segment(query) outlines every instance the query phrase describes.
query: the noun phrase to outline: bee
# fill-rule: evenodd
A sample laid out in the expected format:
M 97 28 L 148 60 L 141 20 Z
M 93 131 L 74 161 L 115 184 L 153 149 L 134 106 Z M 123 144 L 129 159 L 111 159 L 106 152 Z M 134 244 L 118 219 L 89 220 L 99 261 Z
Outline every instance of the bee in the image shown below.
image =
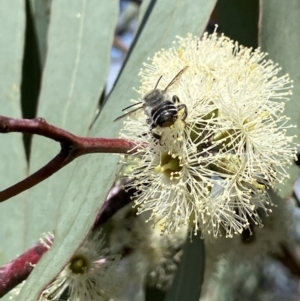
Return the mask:
M 138 110 L 143 109 L 147 117 L 146 121 L 150 126 L 150 131 L 156 139 L 162 138 L 157 133 L 151 132 L 157 127 L 169 127 L 175 123 L 178 118 L 178 112 L 183 110 L 182 119 L 184 121 L 189 113 L 185 104 L 180 104 L 179 96 L 175 95 L 171 97 L 167 93 L 168 89 L 177 82 L 185 71 L 187 70 L 188 66 L 187 66 L 179 71 L 176 75 L 166 87 L 166 88 L 162 90 L 157 88 L 157 87 L 162 77 L 161 75 L 156 84 L 154 89 L 150 91 L 144 96 L 142 101 L 125 108 L 121 111 L 128 109 L 137 105 L 142 105 L 122 115 L 115 119 L 115 121 L 120 119 L 127 115 L 132 113 Z

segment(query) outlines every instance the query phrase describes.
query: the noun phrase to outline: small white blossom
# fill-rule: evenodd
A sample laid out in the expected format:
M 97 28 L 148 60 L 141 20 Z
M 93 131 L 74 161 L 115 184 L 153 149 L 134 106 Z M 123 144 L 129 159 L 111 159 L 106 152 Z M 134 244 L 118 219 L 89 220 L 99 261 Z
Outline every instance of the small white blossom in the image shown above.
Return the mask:
M 283 250 L 281 246 L 288 246 L 292 245 L 292 234 L 296 228 L 294 216 L 295 207 L 291 200 L 287 201 L 280 198 L 271 190 L 270 195 L 275 205 L 272 209 L 272 213 L 270 216 L 266 216 L 264 212 L 258 212 L 264 226 L 262 227 L 257 226 L 252 223 L 249 228 L 240 235 L 236 235 L 231 239 L 227 239 L 223 237 L 214 238 L 210 237 L 205 237 L 204 241 L 205 245 L 206 255 L 205 278 L 206 280 L 214 274 L 216 270 L 217 264 L 220 260 L 226 260 L 230 259 L 239 262 L 253 262 L 274 255 L 282 255 Z
M 226 301 L 230 300 L 235 301 L 239 300 L 248 301 L 294 301 L 299 300 L 299 288 L 298 279 L 289 272 L 281 263 L 269 258 L 249 261 L 237 261 L 234 256 L 226 260 L 222 260 L 217 263 L 217 272 L 204 287 L 203 284 L 200 301 Z
M 163 220 L 163 231 L 173 232 L 188 224 L 197 232 L 200 229 L 215 236 L 221 235 L 224 230 L 227 237 L 231 237 L 235 233 L 240 233 L 253 222 L 261 226 L 261 220 L 257 213 L 258 209 L 269 213 L 272 203 L 266 191 L 289 176 L 286 169 L 295 155 L 295 148 L 292 142 L 293 138 L 286 134 L 288 118 L 283 115 L 284 106 L 291 93 L 292 84 L 288 75 L 277 77 L 280 68 L 271 61 L 265 59 L 266 55 L 258 49 L 254 50 L 240 46 L 225 36 L 218 37 L 216 33 L 210 35 L 205 34 L 202 39 L 190 35 L 186 38 L 179 38 L 172 49 L 158 51 L 141 72 L 141 85 L 138 91 L 143 102 L 144 95 L 155 88 L 158 79 L 162 76 L 157 87 L 163 91 L 178 72 L 186 68 L 178 81 L 168 88 L 169 100 L 175 94 L 187 108 L 187 118 L 183 121 L 183 110 L 179 111 L 177 121 L 169 127 L 157 127 L 152 131 L 160 135 L 161 139 L 155 138 L 146 119 L 143 108 L 125 121 L 125 127 L 121 134 L 125 138 L 136 142 L 135 152 L 124 157 L 124 165 L 131 168 L 127 175 L 134 180 L 126 185 L 127 190 L 132 187 L 138 190 L 133 198 L 139 213 L 146 211 L 152 212 L 149 219 Z
M 129 204 L 117 212 L 112 219 L 112 231 L 110 234 L 109 244 L 111 253 L 124 254 L 117 274 L 127 274 L 123 277 L 127 279 L 123 291 L 123 300 L 134 300 L 133 292 L 136 294 L 143 291 L 146 285 L 150 286 L 154 286 L 164 290 L 168 289 L 172 283 L 181 254 L 180 250 L 186 240 L 188 232 L 187 227 L 176 233 L 160 235 L 160 229 L 157 229 L 152 222 L 145 223 L 148 213 L 144 213 L 140 215 L 136 216 L 136 210 Z
M 40 239 L 39 241 L 48 249 L 50 249 L 53 243 L 54 239 L 54 234 L 50 232 L 47 233 L 43 235 L 45 236 L 41 238 Z
M 107 251 L 104 247 L 104 240 L 100 230 L 95 233 L 91 233 L 83 244 L 73 256 L 65 267 L 55 279 L 46 287 L 41 295 L 39 300 L 51 300 L 58 301 L 64 292 L 68 292 L 68 300 L 72 301 L 75 300 L 95 301 L 106 300 L 117 291 L 117 283 L 112 282 L 113 276 L 108 270 L 114 270 L 120 259 L 120 256 L 105 256 Z

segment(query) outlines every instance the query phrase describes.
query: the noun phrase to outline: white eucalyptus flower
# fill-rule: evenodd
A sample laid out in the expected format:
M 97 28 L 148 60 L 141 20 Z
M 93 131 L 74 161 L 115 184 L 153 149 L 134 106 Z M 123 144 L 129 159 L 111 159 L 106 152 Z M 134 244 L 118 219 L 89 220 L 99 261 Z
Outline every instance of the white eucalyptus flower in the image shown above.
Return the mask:
M 237 263 L 252 262 L 266 258 L 269 256 L 282 256 L 284 252 L 283 246 L 292 246 L 293 232 L 295 232 L 296 225 L 294 215 L 295 207 L 292 200 L 284 200 L 278 196 L 272 191 L 270 191 L 270 195 L 275 205 L 272 209 L 272 213 L 270 216 L 266 216 L 264 212 L 258 212 L 264 227 L 255 226 L 252 222 L 249 228 L 240 235 L 236 235 L 231 239 L 227 239 L 224 237 L 212 238 L 214 237 L 205 237 L 204 241 L 206 253 L 205 280 L 206 282 L 216 271 L 217 263 L 221 260 L 233 260 Z
M 160 77 L 158 89 L 164 90 L 177 73 L 186 68 L 179 80 L 168 88 L 169 100 L 175 94 L 187 108 L 187 118 L 183 120 L 183 110 L 179 110 L 177 121 L 169 127 L 156 127 L 151 131 L 143 108 L 126 120 L 121 136 L 136 142 L 135 152 L 124 157 L 123 162 L 131 168 L 127 175 L 133 181 L 126 185 L 127 190 L 132 187 L 138 189 L 133 199 L 139 213 L 150 211 L 150 219 L 163 220 L 163 231 L 173 232 L 188 224 L 197 232 L 199 229 L 218 237 L 223 231 L 228 238 L 250 226 L 250 221 L 261 226 L 261 220 L 257 213 L 258 209 L 269 213 L 272 205 L 267 190 L 288 177 L 287 168 L 295 154 L 295 147 L 292 142 L 293 137 L 287 135 L 286 130 L 291 126 L 287 124 L 289 119 L 283 113 L 285 103 L 291 94 L 292 83 L 288 75 L 276 76 L 281 69 L 270 60 L 266 60 L 266 53 L 240 46 L 228 38 L 214 33 L 211 36 L 206 34 L 200 39 L 191 35 L 186 38 L 178 38 L 174 46 L 170 49 L 159 51 L 141 71 L 140 99 L 134 102 L 142 101 L 145 94 L 154 89 Z M 156 139 L 159 134 L 162 139 Z
M 153 286 L 166 291 L 171 285 L 177 269 L 177 265 L 181 257 L 183 244 L 185 243 L 187 237 L 188 231 L 187 227 L 175 233 L 163 235 L 160 235 L 160 230 L 151 222 L 145 223 L 148 213 L 144 213 L 140 215 L 136 216 L 136 210 L 129 204 L 117 212 L 112 219 L 112 230 L 110 234 L 109 244 L 111 253 L 124 254 L 120 266 L 125 268 L 118 270 L 118 274 L 126 272 L 126 286 L 124 287 L 123 300 L 135 300 L 132 293 L 142 292 L 146 285 Z M 128 294 L 130 291 L 131 295 Z
M 117 289 L 118 284 L 113 281 L 113 274 L 108 271 L 115 271 L 121 256 L 106 256 L 107 251 L 104 247 L 104 239 L 100 230 L 94 233 L 91 233 L 83 244 L 73 256 L 65 267 L 60 273 L 44 290 L 39 300 L 53 300 L 58 301 L 64 292 L 68 293 L 68 300 L 72 301 L 75 300 L 95 301 L 108 300 L 110 296 L 114 294 Z

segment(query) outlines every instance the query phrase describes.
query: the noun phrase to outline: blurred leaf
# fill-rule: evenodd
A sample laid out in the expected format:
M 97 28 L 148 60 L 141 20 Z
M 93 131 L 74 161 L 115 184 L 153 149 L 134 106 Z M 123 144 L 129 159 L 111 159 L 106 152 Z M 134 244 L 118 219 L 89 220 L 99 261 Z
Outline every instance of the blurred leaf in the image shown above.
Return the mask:
M 1 30 L 0 35 L 0 70 L 1 74 L 0 87 L 0 115 L 17 117 L 21 118 L 20 93 L 22 63 L 24 42 L 25 20 L 25 5 L 23 0 L 5 0 L 1 2 L 0 17 L 0 26 Z M 0 219 L 1 223 L 0 232 L 1 241 L 0 252 L 0 264 L 11 259 L 23 250 L 23 241 L 18 237 L 24 227 L 24 223 L 23 212 L 25 208 L 21 197 L 17 197 L 0 204 Z M 1 146 L 0 149 L 0 169 L 2 175 L 0 185 L 1 190 L 7 188 L 25 177 L 27 173 L 27 167 L 23 144 L 21 135 L 8 134 L 6 135 L 1 134 L 0 139 Z
M 103 88 L 108 68 L 111 43 L 114 25 L 116 21 L 117 7 L 116 3 L 106 7 L 107 11 L 114 14 L 110 18 L 99 2 L 95 0 L 91 1 L 79 0 L 68 2 L 53 1 L 51 21 L 49 32 L 49 46 L 47 59 L 43 75 L 42 88 L 39 103 L 38 116 L 44 117 L 47 121 L 79 135 L 86 135 L 97 105 L 98 100 Z M 27 214 L 28 223 L 25 230 L 25 237 L 28 247 L 41 235 L 55 227 L 58 207 L 74 169 L 74 164 L 71 164 L 46 181 L 31 189 L 28 204 L 31 209 Z M 30 168 L 31 174 L 51 159 L 59 150 L 59 144 L 41 137 L 36 136 L 33 140 Z
M 153 301 L 151 300 L 159 301 L 163 301 L 165 297 L 166 294 L 167 293 L 154 287 L 146 287 L 145 292 L 145 297 L 146 301 Z
M 41 71 L 39 57 L 38 53 L 36 36 L 35 31 L 33 18 L 30 5 L 29 0 L 26 0 L 26 20 L 25 41 L 24 54 L 22 72 L 21 96 L 22 112 L 23 118 L 34 118 L 36 114 L 37 102 L 39 94 L 41 75 Z M 29 161 L 30 146 L 31 140 L 32 135 L 24 134 L 24 140 L 27 160 Z
M 53 247 L 42 259 L 35 269 L 20 295 L 19 300 L 35 300 L 41 289 L 45 285 L 53 278 L 72 255 L 92 225 L 99 209 L 115 177 L 119 157 L 111 154 L 100 154 L 79 158 L 75 163 L 53 177 L 52 181 L 47 181 L 47 185 L 39 185 L 39 190 L 35 189 L 33 200 L 47 202 L 47 206 L 60 201 L 60 196 L 64 196 L 60 205 L 60 215 L 55 232 L 56 236 Z M 91 136 L 117 137 L 122 124 L 112 122 L 120 113 L 122 108 L 129 103 L 130 98 L 136 96 L 131 89 L 133 85 L 138 86 L 138 79 L 137 75 L 140 67 L 147 57 L 152 55 L 162 47 L 170 47 L 176 35 L 186 35 L 188 31 L 199 35 L 204 29 L 216 1 L 207 1 L 201 0 L 193 1 L 179 0 L 171 4 L 162 0 L 157 2 L 144 30 L 135 45 L 135 49 L 128 61 L 119 82 L 90 132 Z M 67 101 L 68 113 L 52 110 L 60 106 L 61 100 L 57 100 L 59 92 L 63 93 L 66 87 L 57 82 L 51 84 L 52 92 L 52 102 L 47 106 L 46 101 L 41 103 L 45 106 L 43 114 L 54 114 L 49 121 L 71 130 L 76 133 L 81 132 L 85 122 L 80 120 L 84 116 L 83 111 L 77 118 L 73 117 L 78 108 L 73 104 L 69 106 Z M 102 28 L 112 28 L 108 23 L 112 19 L 112 13 L 108 11 L 110 2 L 101 2 L 104 16 L 100 16 L 98 10 L 98 20 L 106 21 Z M 41 153 L 50 151 L 41 140 L 37 148 L 38 138 L 34 149 L 40 151 L 39 158 L 33 156 L 33 162 L 40 162 Z M 76 82 L 81 89 L 81 93 L 90 93 L 90 89 L 84 79 Z M 57 9 L 62 13 L 67 10 L 61 8 L 63 2 L 56 0 Z M 68 68 L 68 60 L 66 56 L 64 61 L 60 61 L 61 68 Z M 58 74 L 54 77 L 55 69 L 52 65 L 52 78 L 63 80 Z M 197 15 L 193 12 L 202 6 L 202 13 Z M 64 122 L 69 119 L 78 124 Z M 77 2 L 73 0 L 72 11 Z M 43 215 L 48 217 L 48 208 Z M 46 65 L 50 69 L 49 58 Z M 51 87 L 43 87 L 44 92 Z M 38 213 L 32 214 L 32 220 Z M 51 24 L 59 25 L 52 20 Z M 52 8 L 54 15 L 57 10 Z M 63 120 L 59 124 L 56 120 Z M 44 83 L 47 79 L 44 74 Z M 94 81 L 94 77 L 88 80 Z M 49 219 L 54 220 L 53 215 Z M 64 118 L 59 118 L 60 114 Z M 49 48 L 49 56 L 51 52 Z
M 42 66 L 44 66 L 46 58 L 47 50 L 47 36 L 50 17 L 51 0 L 28 0 L 30 3 L 31 10 L 34 22 L 37 39 L 38 49 L 38 55 L 40 59 L 41 65 Z
M 151 3 L 155 3 L 156 0 L 143 0 L 141 5 L 140 6 L 138 20 L 138 24 L 140 25 L 148 8 L 150 4 Z
M 205 265 L 204 246 L 203 239 L 201 239 L 201 235 L 199 232 L 196 238 L 194 235 L 192 243 L 188 238 L 183 251 L 184 251 L 183 256 L 179 265 L 177 274 L 173 282 L 172 286 L 165 299 L 165 301 L 178 301 L 185 300 L 194 301 L 192 300 L 198 301 L 201 293 L 201 289 L 204 275 L 204 263 Z
M 258 29 L 259 7 L 259 1 L 257 0 L 248 1 L 232 0 L 229 2 L 226 0 L 219 0 L 216 6 L 215 11 L 215 19 L 216 23 L 220 26 L 218 30 L 223 33 L 227 36 L 245 46 L 250 47 L 258 47 Z
M 300 126 L 300 103 L 299 99 L 300 91 L 300 63 L 299 59 L 300 41 L 299 33 L 300 25 L 300 4 L 299 0 L 291 0 L 283 2 L 279 0 L 267 1 L 261 0 L 260 4 L 261 8 L 260 25 L 260 45 L 263 51 L 269 52 L 269 58 L 278 63 L 282 70 L 281 74 L 289 73 L 291 78 L 294 82 L 293 94 L 290 101 L 286 103 L 285 114 L 291 118 L 290 123 L 295 124 L 299 127 L 287 130 L 289 135 L 297 135 L 298 137 L 296 141 L 298 145 L 300 142 L 299 136 Z M 289 169 L 290 179 L 283 185 L 281 187 L 280 195 L 285 198 L 291 195 L 293 184 L 299 174 L 299 169 L 295 164 Z
M 53 0 L 51 10 L 51 16 L 48 39 L 48 52 L 44 71 L 38 111 L 38 116 L 42 116 L 49 122 L 83 136 L 87 135 L 89 126 L 95 113 L 99 97 L 104 85 L 108 69 L 110 53 L 118 9 L 118 1 L 78 0 Z M 55 255 L 55 262 L 51 259 L 52 264 L 47 264 L 47 268 L 37 269 L 20 295 L 20 300 L 35 300 L 41 288 L 56 275 L 68 258 L 72 254 L 88 231 L 92 223 L 95 209 L 104 198 L 96 199 L 95 195 L 88 196 L 87 192 L 92 182 L 86 174 L 90 172 L 90 166 L 85 163 L 87 158 L 82 158 L 71 164 L 46 181 L 31 189 L 27 202 L 28 207 L 26 228 L 24 229 L 26 246 L 30 245 L 44 232 L 54 229 L 59 218 L 57 211 L 59 207 L 63 216 L 59 223 L 53 248 Z M 59 150 L 57 143 L 40 137 L 34 137 L 32 148 L 30 173 L 32 173 L 50 160 Z M 76 183 L 76 189 L 66 196 L 65 205 L 60 204 L 73 175 Z M 83 168 L 78 167 L 75 173 L 77 164 L 84 164 Z M 97 156 L 91 156 L 91 160 L 97 160 Z M 93 172 L 99 173 L 99 170 L 91 168 Z M 85 194 L 78 193 L 78 189 Z M 89 201 L 85 201 L 85 197 L 89 198 Z M 76 239 L 76 234 L 81 240 Z M 101 186 L 98 182 L 95 186 Z M 76 223 L 77 217 L 80 222 Z M 66 234 L 72 232 L 70 236 Z M 93 177 L 97 181 L 97 177 Z

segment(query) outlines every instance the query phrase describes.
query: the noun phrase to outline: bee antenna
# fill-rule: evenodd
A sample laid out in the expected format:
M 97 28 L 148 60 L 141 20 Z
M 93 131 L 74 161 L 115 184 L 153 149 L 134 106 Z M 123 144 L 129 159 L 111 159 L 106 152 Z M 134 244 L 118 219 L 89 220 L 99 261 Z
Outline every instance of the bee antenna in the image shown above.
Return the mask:
M 162 77 L 162 75 L 161 75 L 158 80 L 155 86 L 154 90 L 156 90 L 157 87 Z
M 137 105 L 141 104 L 143 102 L 140 102 L 133 104 L 121 110 L 124 111 L 125 111 L 125 110 Z
M 139 107 L 138 107 L 129 112 L 127 112 L 120 116 L 115 119 L 114 122 L 120 119 L 121 119 L 126 116 L 131 114 L 136 111 L 140 110 L 142 107 L 143 106 Z

